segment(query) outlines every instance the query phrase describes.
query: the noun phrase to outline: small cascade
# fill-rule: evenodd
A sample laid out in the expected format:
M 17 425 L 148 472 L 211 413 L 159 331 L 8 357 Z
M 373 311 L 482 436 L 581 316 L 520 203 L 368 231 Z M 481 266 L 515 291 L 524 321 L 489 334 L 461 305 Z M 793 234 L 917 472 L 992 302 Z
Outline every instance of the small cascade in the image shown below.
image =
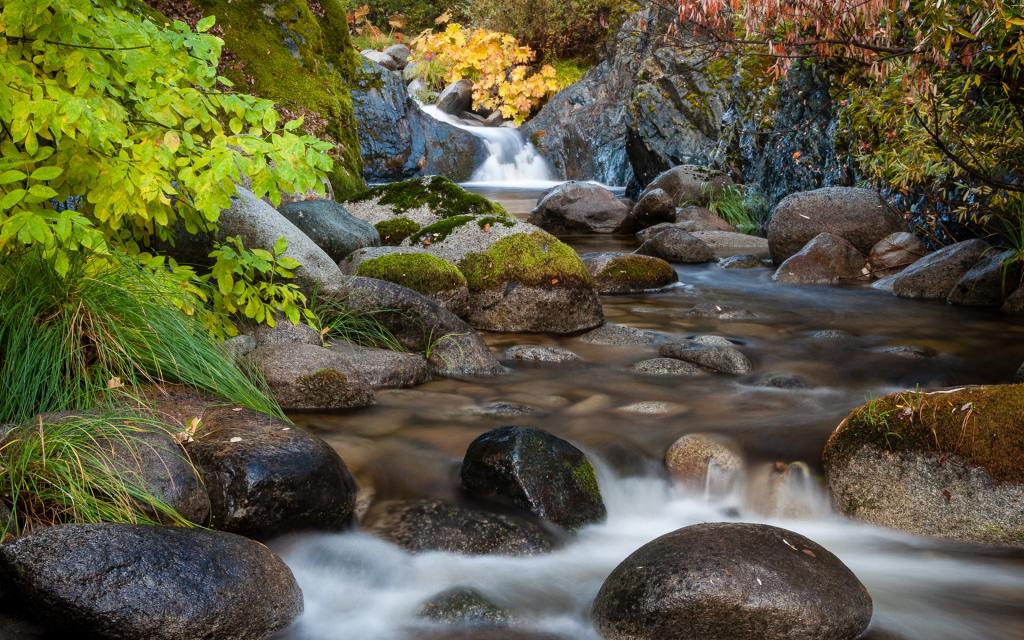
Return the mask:
M 547 163 L 537 150 L 517 129 L 509 127 L 495 127 L 473 126 L 462 120 L 441 111 L 434 106 L 421 106 L 423 112 L 435 119 L 471 133 L 483 141 L 488 152 L 488 156 L 484 163 L 476 169 L 471 179 L 472 183 L 496 184 L 505 183 L 522 187 L 531 185 L 548 186 L 555 184 L 556 179 Z

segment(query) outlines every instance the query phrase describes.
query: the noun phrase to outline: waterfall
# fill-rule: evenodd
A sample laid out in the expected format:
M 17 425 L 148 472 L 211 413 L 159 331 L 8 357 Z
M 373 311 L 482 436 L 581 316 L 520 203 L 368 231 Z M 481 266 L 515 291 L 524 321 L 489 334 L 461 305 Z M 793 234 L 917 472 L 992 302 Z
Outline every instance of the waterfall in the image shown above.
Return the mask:
M 539 186 L 544 187 L 551 186 L 557 183 L 547 163 L 532 144 L 515 128 L 474 126 L 460 119 L 445 113 L 433 106 L 420 105 L 423 112 L 433 118 L 469 132 L 483 141 L 488 152 L 488 156 L 484 163 L 476 169 L 471 179 L 471 183 L 501 184 L 514 184 L 521 187 Z

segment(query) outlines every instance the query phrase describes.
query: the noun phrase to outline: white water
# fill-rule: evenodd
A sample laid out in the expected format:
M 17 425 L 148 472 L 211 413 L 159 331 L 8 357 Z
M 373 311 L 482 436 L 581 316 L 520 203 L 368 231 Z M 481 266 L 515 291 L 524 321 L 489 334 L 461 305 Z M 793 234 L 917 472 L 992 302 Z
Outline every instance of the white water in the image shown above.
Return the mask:
M 558 633 L 577 640 L 598 639 L 587 618 L 590 605 L 607 574 L 633 551 L 660 535 L 695 523 L 731 520 L 768 523 L 794 530 L 834 551 L 869 588 L 876 608 L 871 628 L 909 640 L 985 640 L 1023 638 L 1024 566 L 1018 561 L 961 553 L 948 544 L 857 524 L 833 516 L 816 486 L 796 469 L 779 492 L 778 513 L 803 513 L 805 517 L 761 515 L 743 495 L 757 493 L 758 473 L 753 471 L 747 487 L 715 502 L 684 493 L 656 478 L 619 479 L 602 470 L 600 481 L 609 513 L 607 523 L 584 528 L 568 546 L 549 554 L 530 557 L 469 557 L 446 553 L 409 554 L 392 545 L 362 533 L 314 536 L 291 541 L 279 549 L 297 577 L 305 596 L 305 612 L 286 637 L 290 640 L 399 640 L 411 637 L 410 630 L 429 628 L 414 615 L 421 602 L 453 586 L 471 586 L 516 614 L 520 628 Z
M 500 184 L 513 183 L 520 188 L 548 188 L 559 184 L 547 163 L 537 150 L 517 129 L 509 127 L 494 127 L 472 126 L 461 120 L 443 112 L 432 105 L 428 106 L 421 105 L 421 109 L 428 115 L 433 118 L 469 132 L 483 141 L 488 152 L 488 156 L 484 163 L 476 169 L 469 184 Z

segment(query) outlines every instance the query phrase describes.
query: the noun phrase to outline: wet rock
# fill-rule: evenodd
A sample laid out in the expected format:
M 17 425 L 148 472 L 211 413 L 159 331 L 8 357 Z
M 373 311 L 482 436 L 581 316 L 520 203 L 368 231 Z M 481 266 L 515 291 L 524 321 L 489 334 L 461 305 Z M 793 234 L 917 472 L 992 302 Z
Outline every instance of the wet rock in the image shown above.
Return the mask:
M 902 358 L 917 359 L 931 358 L 937 355 L 935 351 L 928 348 L 915 345 L 892 345 L 871 349 L 876 353 L 886 354 Z
M 659 258 L 643 255 L 615 253 L 587 253 L 580 256 L 591 275 L 598 293 L 603 294 L 623 294 L 640 292 L 663 288 L 677 281 L 677 274 L 669 263 Z
M 692 234 L 674 226 L 658 233 L 643 243 L 637 250 L 638 254 L 659 257 L 669 262 L 691 264 L 709 262 L 714 261 L 714 255 L 710 247 Z
M 871 284 L 871 288 L 880 291 L 891 293 L 893 293 L 895 283 L 901 272 L 898 272 L 879 279 Z
M 453 115 L 458 115 L 471 109 L 473 98 L 473 84 L 471 80 L 463 79 L 448 85 L 440 94 L 437 101 L 436 106 L 440 111 Z
M 676 207 L 672 198 L 667 192 L 660 188 L 646 189 L 629 214 L 635 226 L 645 228 L 661 223 L 673 223 L 676 218 Z
M 297 410 L 333 410 L 369 406 L 375 402 L 372 388 L 349 363 L 343 355 L 321 346 L 296 343 L 260 347 L 251 355 L 251 359 L 263 374 L 270 390 L 282 408 Z
M 550 633 L 501 627 L 494 628 L 478 627 L 461 628 L 419 631 L 412 638 L 416 640 L 575 640 L 574 638 Z
M 584 343 L 608 346 L 623 346 L 652 344 L 658 339 L 658 335 L 651 331 L 614 323 L 607 323 L 578 337 Z
M 411 52 L 407 45 L 399 43 L 390 46 L 384 49 L 384 53 L 388 55 L 398 63 L 400 69 L 404 69 L 408 62 Z
M 868 256 L 868 263 L 873 276 L 879 278 L 895 274 L 924 256 L 927 252 L 923 242 L 915 235 L 905 232 L 896 232 L 887 236 L 874 245 L 871 249 Z
M 265 347 L 270 347 L 301 344 L 305 345 L 322 346 L 322 337 L 318 331 L 305 323 L 294 324 L 284 318 L 278 318 L 275 326 L 271 327 L 264 323 L 256 325 L 252 330 L 252 334 L 254 342 L 254 348 Z
M 732 180 L 722 172 L 705 167 L 694 165 L 680 165 L 664 171 L 656 176 L 647 187 L 646 191 L 661 189 L 667 193 L 677 207 L 693 204 L 701 206 L 706 206 L 710 198 L 726 187 L 732 185 Z
M 749 254 L 740 254 L 723 258 L 719 261 L 719 265 L 724 269 L 746 269 L 763 268 L 767 266 L 764 260 L 755 255 Z
M 866 262 L 864 256 L 851 244 L 841 237 L 823 231 L 812 239 L 803 249 L 785 260 L 772 277 L 774 281 L 786 284 L 835 284 L 841 281 L 865 277 Z
M 1019 286 L 1014 293 L 1013 291 L 1007 298 L 1001 309 L 1003 313 L 1014 314 L 1019 314 L 1024 313 L 1024 286 Z
M 402 67 L 398 61 L 393 57 L 385 52 L 367 49 L 360 52 L 360 55 L 367 60 L 384 68 L 390 71 L 400 71 Z
M 713 231 L 736 232 L 735 227 L 727 222 L 722 218 L 706 208 L 697 206 L 689 206 L 681 209 L 676 216 L 677 223 L 688 231 Z
M 794 389 L 803 389 L 808 387 L 807 383 L 798 376 L 782 373 L 767 373 L 757 377 L 752 381 L 755 386 L 789 390 Z
M 768 241 L 764 238 L 746 234 L 711 230 L 709 231 L 693 231 L 692 235 L 708 245 L 716 255 L 721 256 L 747 253 L 768 254 Z
M 397 352 L 339 341 L 332 344 L 330 349 L 342 356 L 352 371 L 361 379 L 375 389 L 386 388 L 399 388 L 423 384 L 431 379 L 430 366 L 420 354 Z
M 184 451 L 171 434 L 157 428 L 143 429 L 131 435 L 137 441 L 130 447 L 123 442 L 115 441 L 106 443 L 113 454 L 112 460 L 123 478 L 144 488 L 149 494 L 165 503 L 193 523 L 202 525 L 208 521 L 210 514 L 210 500 L 197 470 L 187 458 Z
M 1024 547 L 1024 479 L 1019 461 L 1024 453 L 1024 440 L 1020 427 L 1020 416 L 1024 410 L 1024 384 L 970 387 L 925 393 L 903 392 L 877 399 L 855 410 L 835 429 L 822 454 L 833 504 L 851 518 L 915 533 L 959 540 Z
M 557 234 L 592 233 L 619 233 L 624 231 L 628 225 L 629 207 L 623 203 L 610 191 L 599 185 L 587 182 L 570 181 L 557 186 L 542 197 L 529 217 L 529 222 L 547 231 Z
M 526 519 L 506 514 L 483 512 L 440 500 L 424 499 L 404 501 L 387 501 L 374 505 L 366 515 L 362 526 L 367 531 L 390 541 L 411 552 L 441 551 L 471 555 L 532 555 L 549 551 L 555 546 L 552 536 L 538 525 Z
M 535 407 L 525 404 L 514 402 L 500 401 L 496 401 L 480 406 L 471 406 L 460 410 L 461 415 L 480 416 L 491 418 L 515 418 L 529 416 L 535 416 L 543 414 L 543 411 Z
M 532 345 L 517 345 L 507 349 L 504 354 L 505 360 L 540 363 L 556 363 L 581 362 L 582 358 L 570 350 L 559 347 L 548 347 Z
M 350 277 L 345 282 L 344 290 L 331 299 L 356 313 L 368 313 L 390 330 L 402 345 L 411 351 L 423 353 L 430 347 L 431 355 L 428 361 L 434 373 L 444 376 L 475 375 L 496 375 L 504 371 L 478 333 L 455 315 L 424 296 L 404 287 L 380 280 L 360 277 Z
M 754 320 L 761 318 L 759 314 L 742 308 L 728 305 L 723 305 L 707 302 L 696 305 L 687 312 L 686 316 L 701 318 L 710 318 L 729 321 Z
M 417 611 L 417 615 L 440 623 L 466 625 L 503 626 L 513 621 L 511 612 L 493 603 L 477 590 L 469 587 L 454 587 L 432 597 L 421 605 Z
M 303 610 L 302 594 L 287 566 L 263 545 L 235 535 L 205 530 L 119 524 L 59 525 L 39 530 L 0 547 L 0 564 L 7 579 L 13 582 L 21 598 L 46 626 L 69 637 L 94 637 L 115 640 L 256 640 L 269 638 L 285 627 Z
M 623 414 L 639 416 L 661 416 L 665 417 L 681 415 L 690 411 L 689 407 L 676 403 L 660 401 L 641 401 L 618 407 L 616 411 Z
M 193 441 L 185 447 L 204 478 L 211 505 L 211 524 L 215 528 L 262 540 L 291 532 L 309 530 L 335 531 L 347 526 L 355 504 L 356 488 L 354 479 L 337 453 L 323 441 L 284 421 L 248 410 L 236 410 L 230 407 L 209 407 L 201 414 L 202 421 Z
M 818 330 L 809 336 L 813 339 L 824 341 L 851 341 L 856 337 L 847 331 L 836 329 Z
M 606 513 L 593 466 L 584 454 L 570 443 L 542 430 L 524 427 L 499 427 L 480 436 L 470 444 L 464 459 L 461 472 L 463 490 L 473 496 L 517 507 L 570 530 L 603 521 Z
M 791 194 L 782 200 L 774 209 L 768 231 L 768 238 L 771 255 L 777 265 L 799 251 L 818 234 L 825 232 L 844 238 L 863 254 L 869 252 L 876 243 L 890 234 L 901 230 L 903 225 L 899 216 L 889 209 L 879 194 L 871 190 L 847 187 L 829 187 L 812 191 Z
M 726 490 L 744 472 L 744 462 L 742 454 L 736 444 L 727 438 L 716 434 L 702 433 L 695 433 L 680 437 L 669 446 L 665 454 L 665 466 L 671 477 L 676 481 L 695 489 L 701 490 L 714 484 L 717 490 Z
M 695 364 L 672 358 L 655 358 L 642 361 L 635 364 L 631 367 L 633 371 L 642 375 L 668 377 L 690 377 L 704 375 L 706 372 Z
M 893 292 L 898 296 L 908 298 L 945 299 L 956 284 L 985 254 L 990 248 L 986 242 L 976 239 L 956 243 L 943 248 L 922 258 L 898 274 L 893 281 Z
M 947 297 L 947 303 L 963 306 L 979 306 L 998 307 L 1003 305 L 1007 297 L 1021 281 L 1021 267 L 1019 263 L 1011 262 L 1014 252 L 1007 251 L 1000 253 L 991 253 L 985 256 L 960 278 Z
M 794 532 L 766 525 L 733 523 L 715 523 L 690 526 L 662 536 L 640 548 L 619 565 L 606 580 L 594 602 L 592 614 L 597 629 L 605 640 L 666 640 L 672 638 L 698 638 L 710 640 L 855 640 L 867 627 L 872 617 L 872 602 L 865 587 L 839 559 L 818 544 Z
M 336 263 L 355 250 L 365 247 L 379 245 L 381 241 L 378 231 L 371 225 L 348 212 L 343 205 L 333 200 L 298 200 L 283 206 L 278 211 L 290 221 L 326 252 Z
M 705 369 L 715 372 L 734 375 L 744 375 L 752 372 L 753 368 L 749 359 L 735 347 L 723 345 L 707 345 L 691 340 L 666 343 L 660 347 L 659 354 L 664 357 L 677 359 L 697 365 Z

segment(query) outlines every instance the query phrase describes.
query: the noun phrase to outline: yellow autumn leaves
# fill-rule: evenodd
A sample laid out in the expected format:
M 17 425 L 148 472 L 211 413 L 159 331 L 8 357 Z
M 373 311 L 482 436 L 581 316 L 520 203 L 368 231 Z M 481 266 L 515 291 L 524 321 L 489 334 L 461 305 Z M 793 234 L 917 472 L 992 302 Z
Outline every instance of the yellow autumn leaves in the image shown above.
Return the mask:
M 425 63 L 443 69 L 443 81 L 449 83 L 465 78 L 474 82 L 473 108 L 500 112 L 504 118 L 520 124 L 549 96 L 558 90 L 555 69 L 546 64 L 538 71 L 533 71 L 530 66 L 536 55 L 530 47 L 522 45 L 511 35 L 484 29 L 466 29 L 456 23 L 450 23 L 440 32 L 425 31 L 412 42 L 412 64 Z

